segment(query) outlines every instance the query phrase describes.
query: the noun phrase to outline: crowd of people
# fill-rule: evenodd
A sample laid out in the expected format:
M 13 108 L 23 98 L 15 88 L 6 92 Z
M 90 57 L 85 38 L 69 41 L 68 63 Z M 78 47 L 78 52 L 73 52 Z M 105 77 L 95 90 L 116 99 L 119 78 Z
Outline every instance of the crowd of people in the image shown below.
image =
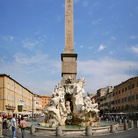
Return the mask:
M 115 121 L 119 121 L 119 119 L 124 120 L 125 119 L 129 119 L 129 117 L 125 115 L 101 115 L 101 120 L 106 120 L 107 119 L 111 121 L 113 121 L 115 118 Z
M 15 138 L 16 132 L 16 131 L 19 127 L 21 130 L 22 138 L 24 138 L 24 131 L 27 126 L 26 120 L 25 122 L 23 115 L 22 117 L 22 115 L 18 115 L 18 118 L 16 114 L 13 114 L 13 116 L 11 120 L 10 119 L 11 123 L 12 134 L 12 138 Z M 4 130 L 8 130 L 8 121 L 9 123 L 8 116 L 5 114 L 0 114 L 0 125 L 4 126 L 2 127 Z

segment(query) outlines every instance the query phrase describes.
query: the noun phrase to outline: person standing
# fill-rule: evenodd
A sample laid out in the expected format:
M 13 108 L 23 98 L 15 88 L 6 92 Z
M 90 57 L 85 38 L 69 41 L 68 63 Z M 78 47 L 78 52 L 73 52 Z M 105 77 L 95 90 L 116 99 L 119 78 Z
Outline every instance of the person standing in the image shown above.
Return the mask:
M 0 137 L 3 137 L 2 132 L 2 122 L 3 122 L 2 118 L 2 114 L 0 114 Z
M 5 113 L 3 116 L 3 129 L 8 129 L 7 126 L 7 115 Z
M 17 126 L 16 128 L 16 114 L 13 114 L 13 117 L 11 121 L 12 125 L 12 138 L 15 138 L 16 130 Z
M 20 126 L 21 128 L 22 138 L 24 138 L 24 131 L 27 125 L 26 121 L 24 119 L 22 115 L 21 117 Z
M 2 118 L 2 114 L 0 114 L 0 123 L 1 125 L 3 121 Z
M 19 115 L 18 118 L 18 124 L 20 128 L 21 115 Z

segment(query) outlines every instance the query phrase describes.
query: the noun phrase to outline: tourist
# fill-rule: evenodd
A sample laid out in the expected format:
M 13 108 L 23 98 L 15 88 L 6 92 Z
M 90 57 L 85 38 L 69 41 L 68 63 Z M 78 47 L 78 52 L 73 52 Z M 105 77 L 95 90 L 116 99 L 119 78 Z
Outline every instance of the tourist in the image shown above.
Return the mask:
M 103 115 L 101 115 L 101 120 L 103 120 Z
M 0 114 L 0 124 L 2 125 L 3 120 L 2 119 L 2 114 Z
M 21 117 L 20 126 L 21 128 L 22 138 L 24 138 L 24 131 L 27 125 L 26 121 L 24 119 L 22 115 Z
M 18 115 L 18 124 L 20 128 L 21 115 Z
M 16 121 L 16 114 L 13 114 L 13 117 L 11 121 L 12 125 L 12 138 L 15 138 L 16 130 L 17 128 L 16 124 L 17 126 Z
M 8 129 L 7 126 L 7 115 L 5 113 L 3 116 L 3 129 Z

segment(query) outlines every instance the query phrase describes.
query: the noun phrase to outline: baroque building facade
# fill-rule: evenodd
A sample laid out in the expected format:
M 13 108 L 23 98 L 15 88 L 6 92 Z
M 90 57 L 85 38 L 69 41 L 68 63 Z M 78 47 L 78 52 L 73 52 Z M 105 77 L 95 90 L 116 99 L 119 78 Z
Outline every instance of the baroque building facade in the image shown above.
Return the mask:
M 42 109 L 43 111 L 45 107 L 49 102 L 50 104 L 50 100 L 52 96 L 53 95 L 43 95 L 42 97 L 41 95 L 42 101 Z
M 117 84 L 114 88 L 114 108 L 115 112 L 126 112 L 130 114 L 131 115 L 136 113 L 137 110 L 138 112 L 138 76 L 134 77 L 133 77 L 123 82 L 118 85 Z
M 123 114 L 123 113 L 128 115 L 129 116 L 138 117 L 138 76 L 135 76 L 115 86 L 114 87 L 114 88 L 110 86 L 97 90 L 97 99 L 98 107 L 100 111 L 100 114 L 110 113 L 117 114 Z
M 2 74 L 0 74 L 0 112 L 6 113 L 10 116 L 12 116 L 13 113 L 20 114 L 28 115 L 29 114 L 36 113 L 36 110 L 38 108 L 34 106 L 38 105 L 34 103 L 36 98 L 35 98 L 33 93 L 28 89 L 26 88 L 18 82 L 12 78 L 11 79 L 10 75 Z M 40 107 L 39 108 L 40 110 Z

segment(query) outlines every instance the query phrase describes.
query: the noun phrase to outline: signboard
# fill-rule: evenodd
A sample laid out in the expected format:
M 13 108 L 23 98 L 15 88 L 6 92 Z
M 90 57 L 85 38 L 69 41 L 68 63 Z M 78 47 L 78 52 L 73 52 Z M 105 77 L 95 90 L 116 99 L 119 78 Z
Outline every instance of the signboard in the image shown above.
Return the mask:
M 22 112 L 23 108 L 23 106 L 22 105 L 18 105 L 18 112 Z

